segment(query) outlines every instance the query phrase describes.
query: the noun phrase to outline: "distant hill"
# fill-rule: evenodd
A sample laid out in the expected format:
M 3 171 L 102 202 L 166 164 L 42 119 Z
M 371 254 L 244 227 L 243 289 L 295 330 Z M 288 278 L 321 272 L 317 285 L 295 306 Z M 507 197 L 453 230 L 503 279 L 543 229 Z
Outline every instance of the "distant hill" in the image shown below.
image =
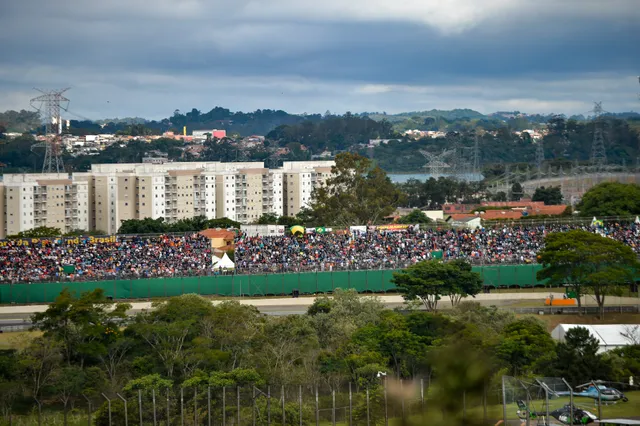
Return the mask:
M 185 125 L 188 133 L 197 130 L 224 129 L 230 135 L 248 136 L 254 134 L 265 135 L 281 126 L 292 126 L 306 122 L 317 123 L 337 117 L 328 112 L 324 116 L 320 114 L 301 115 L 288 113 L 281 110 L 260 109 L 252 112 L 235 112 L 223 107 L 215 107 L 206 113 L 194 108 L 187 112 L 176 110 L 171 116 L 161 120 L 147 120 L 141 117 L 129 117 L 94 120 L 71 120 L 71 133 L 78 135 L 121 132 L 133 125 L 143 125 L 156 135 L 169 130 L 181 133 Z M 393 125 L 393 130 L 397 132 L 408 130 L 457 131 L 466 131 L 479 128 L 490 131 L 506 126 L 513 130 L 522 130 L 543 125 L 558 114 L 529 114 L 516 111 L 500 111 L 486 115 L 472 109 L 434 110 L 427 111 L 417 111 L 389 114 L 382 112 L 365 112 L 351 115 L 355 117 L 369 118 L 377 122 L 387 121 Z M 39 113 L 27 110 L 15 111 L 0 112 L 0 125 L 4 126 L 7 132 L 36 132 L 42 129 Z M 634 112 L 606 113 L 606 115 L 620 119 L 633 120 L 640 119 L 640 114 Z M 582 115 L 570 117 L 577 121 L 584 121 L 590 118 Z
M 406 112 L 395 114 L 377 113 L 360 113 L 359 116 L 367 116 L 372 119 L 377 121 L 386 120 L 392 123 L 401 122 L 408 119 L 433 117 L 434 118 L 442 118 L 446 120 L 475 119 L 485 118 L 486 116 L 474 110 L 468 109 L 440 110 L 433 109 L 429 111 L 422 111 Z

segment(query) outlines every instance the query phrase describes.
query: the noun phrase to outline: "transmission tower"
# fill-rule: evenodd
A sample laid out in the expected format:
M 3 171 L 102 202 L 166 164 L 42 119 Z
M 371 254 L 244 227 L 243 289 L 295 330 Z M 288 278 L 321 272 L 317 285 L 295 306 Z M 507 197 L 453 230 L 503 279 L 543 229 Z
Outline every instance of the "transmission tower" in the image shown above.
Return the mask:
M 443 175 L 444 169 L 452 167 L 447 163 L 444 160 L 454 152 L 451 150 L 444 150 L 441 154 L 437 155 L 424 150 L 420 150 L 420 153 L 424 156 L 427 161 L 427 163 L 424 167 L 429 169 L 429 173 L 432 177 L 437 178 Z
M 597 170 L 603 169 L 607 161 L 604 137 L 604 123 L 601 117 L 604 112 L 602 106 L 602 102 L 596 102 L 592 111 L 594 114 L 594 136 L 592 144 L 591 163 L 592 167 Z
M 62 95 L 70 88 L 61 90 L 53 90 L 47 91 L 34 89 L 43 94 L 30 100 L 32 107 L 36 109 L 41 115 L 45 124 L 45 142 L 33 146 L 36 147 L 44 147 L 45 151 L 45 155 L 42 172 L 45 173 L 57 173 L 64 172 L 64 167 L 61 152 L 61 138 L 63 122 L 61 116 L 61 110 L 68 110 L 69 99 Z
M 477 133 L 476 133 L 474 142 L 473 155 L 473 168 L 474 180 L 480 171 L 480 157 L 479 138 Z
M 543 171 L 542 169 L 545 157 L 544 156 L 544 145 L 542 140 L 537 141 L 536 150 L 536 161 L 537 175 L 537 179 L 542 179 Z

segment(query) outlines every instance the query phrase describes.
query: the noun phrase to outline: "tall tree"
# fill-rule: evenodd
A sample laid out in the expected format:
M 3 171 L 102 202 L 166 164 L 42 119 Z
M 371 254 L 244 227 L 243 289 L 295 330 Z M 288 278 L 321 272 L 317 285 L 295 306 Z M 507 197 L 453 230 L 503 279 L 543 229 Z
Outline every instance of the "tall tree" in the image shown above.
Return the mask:
M 580 299 L 586 289 L 594 294 L 600 310 L 600 317 L 604 312 L 605 296 L 616 288 L 627 284 L 633 280 L 634 273 L 639 267 L 637 256 L 629 246 L 615 240 L 590 232 L 582 230 L 574 230 L 566 232 L 557 232 L 551 233 L 545 237 L 545 247 L 538 253 L 539 261 L 544 267 L 536 274 L 539 280 L 548 279 L 552 285 L 569 285 L 575 291 L 580 307 Z
M 478 273 L 472 272 L 469 264 L 463 261 L 445 262 L 437 260 L 427 260 L 412 265 L 400 272 L 394 272 L 392 281 L 403 294 L 406 301 L 420 300 L 428 311 L 436 312 L 438 302 L 444 294 L 449 296 L 454 306 L 460 301 L 462 297 L 473 296 L 482 290 L 482 281 Z
M 532 201 L 536 202 L 541 200 L 546 205 L 558 205 L 562 204 L 563 197 L 562 195 L 561 188 L 558 186 L 544 188 L 546 187 L 542 186 L 538 188 L 537 187 L 532 197 Z
M 595 336 L 591 335 L 588 329 L 583 327 L 575 327 L 567 331 L 564 337 L 564 341 L 557 345 L 557 360 L 550 365 L 551 369 L 551 374 L 564 377 L 573 385 L 578 385 L 589 380 L 604 378 L 609 377 L 611 370 L 611 365 L 599 352 L 599 343 Z
M 640 186 L 635 184 L 627 184 L 615 182 L 605 182 L 593 187 L 583 195 L 582 199 L 577 208 L 581 215 L 590 216 L 623 216 L 640 214 Z
M 347 153 L 337 155 L 335 160 L 336 164 L 332 168 L 332 175 L 327 181 L 325 185 L 314 190 L 310 206 L 314 213 L 319 224 L 347 226 L 358 224 L 366 225 L 378 223 L 386 216 L 392 213 L 396 207 L 404 201 L 404 195 L 390 180 L 384 171 L 379 167 L 374 167 L 370 160 L 357 154 Z
M 90 292 L 83 293 L 80 297 L 75 297 L 66 287 L 45 312 L 37 313 L 32 316 L 33 327 L 45 333 L 44 337 L 61 342 L 65 362 L 69 365 L 76 361 L 82 368 L 87 358 L 95 358 L 104 353 L 106 342 L 104 338 L 121 326 L 120 322 L 126 319 L 126 313 L 131 305 L 123 303 L 115 303 L 107 299 L 103 289 L 96 289 Z

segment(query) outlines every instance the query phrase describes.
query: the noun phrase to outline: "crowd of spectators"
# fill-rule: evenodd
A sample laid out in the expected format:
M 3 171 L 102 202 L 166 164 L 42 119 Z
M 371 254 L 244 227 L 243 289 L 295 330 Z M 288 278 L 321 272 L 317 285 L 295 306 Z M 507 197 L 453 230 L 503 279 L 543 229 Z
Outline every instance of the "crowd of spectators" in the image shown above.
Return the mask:
M 5 241 L 0 248 L 0 282 L 8 283 L 17 282 L 57 281 L 62 279 L 85 280 L 97 280 L 121 278 L 142 278 L 207 274 L 211 272 L 211 242 L 205 237 L 196 234 L 187 236 L 166 236 L 122 238 L 118 237 L 116 242 L 91 242 L 87 239 L 82 239 L 78 242 L 69 242 L 65 240 L 47 239 L 27 245 L 20 241 Z
M 240 273 L 252 273 L 298 271 L 325 271 L 351 269 L 387 269 L 403 267 L 419 261 L 436 257 L 465 259 L 475 264 L 523 264 L 536 262 L 538 252 L 544 244 L 544 237 L 547 233 L 581 229 L 590 230 L 623 242 L 640 254 L 640 226 L 636 224 L 621 224 L 611 223 L 600 227 L 565 225 L 552 225 L 525 227 L 510 227 L 470 230 L 460 229 L 388 231 L 378 231 L 355 234 L 310 234 L 295 237 L 283 236 L 246 238 L 236 243 L 236 270 Z
M 388 269 L 404 267 L 419 261 L 436 257 L 448 259 L 465 259 L 475 264 L 516 264 L 535 263 L 547 233 L 581 229 L 597 232 L 627 244 L 640 254 L 640 225 L 608 223 L 601 227 L 562 225 L 507 227 L 472 230 L 439 229 L 391 231 L 371 231 L 360 233 L 339 233 L 309 234 L 296 236 L 250 237 L 240 235 L 235 242 L 235 273 L 253 273 L 379 269 Z M 0 283 L 61 281 L 60 280 L 92 280 L 207 275 L 221 272 L 212 263 L 211 242 L 200 234 L 181 236 L 159 236 L 119 237 L 110 242 L 97 242 L 86 239 L 73 242 L 62 240 L 45 240 L 27 245 L 17 241 L 4 241 L 0 248 Z

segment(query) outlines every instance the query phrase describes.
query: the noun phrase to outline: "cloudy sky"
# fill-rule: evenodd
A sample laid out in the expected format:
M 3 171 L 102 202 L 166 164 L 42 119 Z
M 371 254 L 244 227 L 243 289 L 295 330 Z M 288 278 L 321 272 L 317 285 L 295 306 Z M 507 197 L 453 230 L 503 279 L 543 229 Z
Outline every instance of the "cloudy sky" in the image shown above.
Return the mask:
M 235 110 L 280 109 L 295 113 L 385 111 L 389 113 L 433 109 L 472 108 L 485 113 L 501 110 L 532 112 L 587 113 L 598 99 L 607 111 L 639 111 L 640 37 L 640 0 L 154 0 L 3 0 L 0 15 L 0 109 L 29 109 L 29 99 L 37 95 L 33 87 L 48 89 L 71 87 L 69 110 L 78 116 L 91 118 L 137 116 L 159 118 L 170 116 L 175 109 L 207 111 L 217 105 Z

